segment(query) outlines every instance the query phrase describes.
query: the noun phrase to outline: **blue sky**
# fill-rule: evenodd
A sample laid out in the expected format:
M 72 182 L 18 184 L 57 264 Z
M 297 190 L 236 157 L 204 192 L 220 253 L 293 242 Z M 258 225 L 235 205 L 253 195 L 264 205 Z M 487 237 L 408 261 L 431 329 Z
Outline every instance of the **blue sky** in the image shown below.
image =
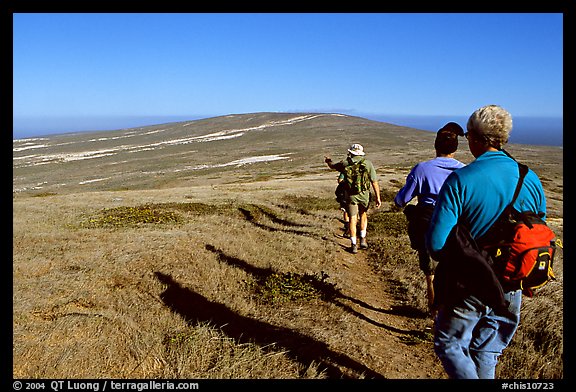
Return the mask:
M 308 111 L 338 112 L 356 115 L 433 116 L 467 116 L 480 106 L 495 103 L 503 106 L 515 116 L 563 117 L 563 15 L 559 13 L 407 13 L 274 13 L 270 14 L 136 13 L 15 13 L 13 17 L 13 132 L 35 129 L 40 132 L 125 128 L 127 121 L 136 122 L 159 117 L 189 119 L 237 113 Z

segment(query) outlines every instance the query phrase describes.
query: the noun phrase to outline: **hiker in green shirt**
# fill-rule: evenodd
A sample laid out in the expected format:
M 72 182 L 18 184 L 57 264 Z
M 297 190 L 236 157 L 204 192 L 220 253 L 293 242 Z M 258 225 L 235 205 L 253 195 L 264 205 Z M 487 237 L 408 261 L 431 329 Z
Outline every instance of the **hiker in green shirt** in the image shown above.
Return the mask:
M 350 252 L 354 254 L 358 252 L 357 238 L 357 227 L 358 219 L 360 222 L 360 249 L 367 249 L 368 245 L 366 239 L 368 218 L 367 213 L 370 203 L 371 195 L 370 188 L 373 188 L 376 199 L 376 208 L 381 207 L 381 197 L 375 169 L 371 161 L 365 158 L 365 153 L 362 145 L 358 144 L 353 144 L 348 150 L 348 155 L 346 159 L 334 164 L 330 157 L 325 157 L 325 163 L 332 169 L 337 170 L 344 174 L 344 180 L 347 184 L 346 188 L 345 197 L 349 219 L 350 238 L 351 242 Z

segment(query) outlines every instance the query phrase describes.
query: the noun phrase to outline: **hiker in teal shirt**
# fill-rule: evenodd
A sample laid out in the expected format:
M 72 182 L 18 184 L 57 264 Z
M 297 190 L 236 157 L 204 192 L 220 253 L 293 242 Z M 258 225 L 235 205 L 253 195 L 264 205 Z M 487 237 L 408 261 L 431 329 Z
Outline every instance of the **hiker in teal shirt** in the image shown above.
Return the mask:
M 446 188 L 437 200 L 436 209 L 435 227 L 429 237 L 429 245 L 432 252 L 436 252 L 442 249 L 447 237 L 459 218 L 464 217 L 473 238 L 479 238 L 488 230 L 511 200 L 514 193 L 516 183 L 519 177 L 518 165 L 502 151 L 486 151 L 474 161 L 447 178 L 444 187 Z M 514 206 L 518 211 L 546 212 L 546 201 L 540 180 L 533 171 L 529 170 Z
M 477 239 L 485 233 L 511 201 L 519 178 L 518 164 L 501 149 L 507 142 L 512 126 L 512 117 L 505 109 L 495 105 L 489 105 L 476 110 L 470 117 L 467 124 L 468 146 L 475 160 L 463 168 L 455 170 L 445 181 L 439 193 L 426 238 L 426 244 L 431 256 L 439 260 L 434 282 L 436 315 L 435 322 L 434 349 L 449 377 L 456 379 L 494 379 L 499 356 L 511 341 L 519 325 L 522 294 L 521 289 L 507 291 L 502 288 L 493 274 L 475 274 L 471 272 L 472 265 L 479 271 L 491 271 L 491 266 L 481 258 L 479 264 L 473 264 L 477 259 L 464 258 L 465 252 L 456 259 L 452 256 L 459 248 L 460 242 L 454 240 L 455 226 L 461 222 L 468 228 L 473 239 Z M 537 175 L 531 169 L 527 175 L 514 207 L 520 211 L 546 212 L 546 201 L 542 185 Z M 471 282 L 469 288 L 457 282 Z M 459 268 L 441 268 L 447 265 Z M 454 276 L 454 270 L 458 270 L 458 276 Z

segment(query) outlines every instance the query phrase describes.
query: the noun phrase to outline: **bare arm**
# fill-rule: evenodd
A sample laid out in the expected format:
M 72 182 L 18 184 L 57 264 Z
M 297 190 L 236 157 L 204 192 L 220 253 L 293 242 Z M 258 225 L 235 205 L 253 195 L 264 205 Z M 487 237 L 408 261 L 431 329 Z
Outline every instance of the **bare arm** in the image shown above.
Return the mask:
M 379 185 L 377 181 L 373 181 L 372 184 L 375 194 L 376 198 L 376 208 L 380 208 L 382 204 L 381 200 L 380 191 Z
M 335 169 L 334 164 L 331 158 L 327 156 L 323 157 L 325 158 L 324 160 L 326 164 L 327 164 L 330 169 Z

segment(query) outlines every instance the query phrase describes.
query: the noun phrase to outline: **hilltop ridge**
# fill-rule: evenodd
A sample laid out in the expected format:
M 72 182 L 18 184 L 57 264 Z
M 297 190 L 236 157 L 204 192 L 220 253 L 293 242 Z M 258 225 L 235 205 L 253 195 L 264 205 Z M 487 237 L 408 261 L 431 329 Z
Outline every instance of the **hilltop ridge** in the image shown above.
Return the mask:
M 213 177 L 215 171 L 234 174 L 234 169 L 246 164 L 279 161 L 303 162 L 290 169 L 302 171 L 325 153 L 344 151 L 346 146 L 353 142 L 366 143 L 373 151 L 382 144 L 382 139 L 402 139 L 409 132 L 412 137 L 431 138 L 431 133 L 341 114 L 313 113 L 252 113 L 248 114 L 235 114 L 199 120 L 161 124 L 110 131 L 63 134 L 17 140 L 13 140 L 13 186 L 16 193 L 33 190 L 60 192 L 84 190 L 88 183 L 94 189 L 142 189 L 161 186 L 172 186 L 206 175 Z

